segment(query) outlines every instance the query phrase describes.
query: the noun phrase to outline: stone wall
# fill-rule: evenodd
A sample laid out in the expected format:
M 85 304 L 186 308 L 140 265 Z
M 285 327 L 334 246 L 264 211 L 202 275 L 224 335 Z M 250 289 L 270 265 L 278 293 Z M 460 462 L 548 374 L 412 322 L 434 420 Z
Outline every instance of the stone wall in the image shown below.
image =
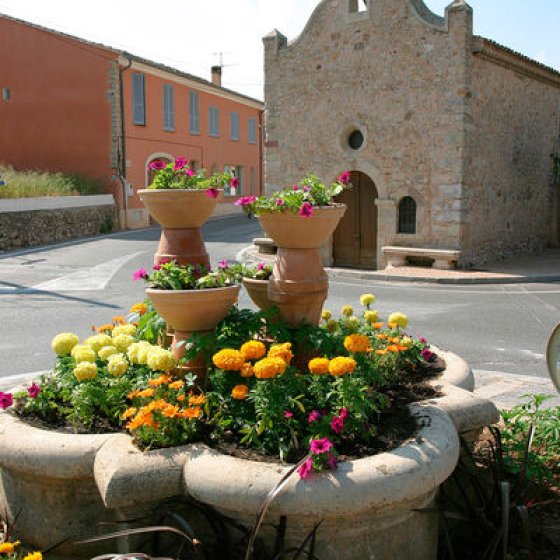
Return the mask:
M 60 207 L 56 209 L 56 201 L 60 201 L 60 206 L 64 206 L 64 199 L 51 199 L 48 204 L 41 204 L 39 199 L 0 200 L 0 251 L 40 245 L 66 240 L 93 236 L 118 229 L 117 214 L 112 196 L 91 197 L 111 200 L 102 200 L 103 204 Z M 78 199 L 87 197 L 67 197 Z
M 478 38 L 479 46 L 472 58 L 471 71 L 471 124 L 467 138 L 468 151 L 466 181 L 464 192 L 464 226 L 461 245 L 464 266 L 476 265 L 542 249 L 554 240 L 551 234 L 551 223 L 558 220 L 554 213 L 558 187 L 553 185 L 551 153 L 559 134 L 560 102 L 560 77 L 537 67 L 531 68 L 506 50 Z

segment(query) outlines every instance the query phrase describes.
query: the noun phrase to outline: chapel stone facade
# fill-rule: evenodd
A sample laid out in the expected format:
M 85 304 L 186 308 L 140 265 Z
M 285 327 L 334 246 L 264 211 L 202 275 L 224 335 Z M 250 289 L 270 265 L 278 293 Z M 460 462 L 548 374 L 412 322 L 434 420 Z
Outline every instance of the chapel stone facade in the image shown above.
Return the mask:
M 510 256 L 537 251 L 547 246 L 558 246 L 560 223 L 559 180 L 551 155 L 560 152 L 560 73 L 473 33 L 473 10 L 462 0 L 456 0 L 447 7 L 444 18 L 434 15 L 421 0 L 321 0 L 299 38 L 289 43 L 277 30 L 265 37 L 265 181 L 268 194 L 297 180 L 310 171 L 331 182 L 344 170 L 352 170 L 353 194 L 345 194 L 349 209 L 334 238 L 332 254 L 336 265 L 383 269 L 385 262 L 380 248 L 387 245 L 460 250 L 459 267 L 469 267 Z

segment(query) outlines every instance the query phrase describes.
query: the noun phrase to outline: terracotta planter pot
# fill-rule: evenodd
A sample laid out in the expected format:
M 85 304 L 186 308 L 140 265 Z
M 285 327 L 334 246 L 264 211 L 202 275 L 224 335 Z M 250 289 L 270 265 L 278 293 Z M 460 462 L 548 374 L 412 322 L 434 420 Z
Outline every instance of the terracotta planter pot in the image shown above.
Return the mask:
M 335 206 L 314 208 L 312 215 L 306 218 L 289 212 L 283 213 L 274 212 L 258 216 L 261 226 L 279 247 L 303 249 L 319 248 L 333 233 L 346 210 L 346 205 L 340 204 Z
M 260 280 L 252 278 L 243 278 L 243 285 L 247 291 L 250 298 L 257 307 L 264 311 L 268 311 L 274 304 L 269 298 L 268 293 L 268 288 L 269 280 Z

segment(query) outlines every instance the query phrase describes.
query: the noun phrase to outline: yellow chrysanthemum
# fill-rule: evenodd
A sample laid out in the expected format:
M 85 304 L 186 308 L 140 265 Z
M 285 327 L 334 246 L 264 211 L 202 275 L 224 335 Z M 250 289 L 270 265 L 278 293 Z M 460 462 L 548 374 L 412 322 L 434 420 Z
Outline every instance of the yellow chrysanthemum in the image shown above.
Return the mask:
M 232 397 L 237 400 L 244 400 L 247 396 L 249 390 L 247 386 L 245 385 L 237 385 L 232 389 L 231 393 Z
M 344 342 L 344 346 L 349 352 L 358 353 L 365 353 L 371 351 L 371 346 L 369 338 L 367 336 L 358 334 L 351 334 L 345 338 Z
M 105 334 L 98 334 L 87 338 L 83 343 L 93 349 L 97 354 L 101 348 L 112 345 L 112 341 L 111 337 Z
M 20 545 L 20 541 L 16 541 L 12 542 L 8 542 L 0 543 L 0 554 L 12 554 L 15 552 L 15 548 L 19 546 Z
M 245 361 L 253 360 L 257 360 L 263 357 L 266 353 L 266 349 L 265 345 L 261 342 L 256 340 L 252 340 L 245 343 L 241 346 L 240 351 L 241 355 L 244 357 Z
M 388 318 L 387 322 L 390 323 L 394 324 L 399 327 L 402 328 L 406 328 L 408 324 L 408 318 L 405 314 L 398 312 L 393 312 Z
M 344 318 L 344 326 L 348 329 L 352 331 L 356 331 L 359 327 L 359 320 L 356 316 L 352 316 Z
M 84 345 L 76 345 L 72 350 L 71 355 L 78 363 L 83 362 L 95 362 L 97 356 L 94 350 L 88 346 Z
M 130 309 L 130 313 L 137 313 L 140 315 L 144 315 L 147 311 L 147 307 L 145 304 L 141 303 L 135 303 Z
M 135 325 L 129 323 L 125 324 L 119 325 L 114 328 L 112 332 L 112 336 L 115 337 L 121 335 L 128 335 L 133 336 L 137 333 L 136 332 L 137 329 Z
M 76 365 L 74 370 L 74 374 L 77 380 L 80 381 L 91 379 L 94 379 L 97 375 L 97 364 L 86 361 L 82 361 Z
M 59 333 L 52 339 L 51 346 L 53 350 L 58 356 L 62 356 L 70 354 L 72 350 L 79 342 L 78 336 L 72 333 Z
M 347 317 L 348 317 L 352 316 L 354 312 L 353 307 L 349 305 L 344 305 L 341 310 L 343 315 Z
M 413 339 L 410 337 L 406 336 L 404 337 L 403 337 L 401 341 L 401 345 L 406 348 L 410 348 L 413 344 Z
M 126 353 L 129 346 L 135 342 L 133 336 L 129 334 L 122 333 L 112 337 L 114 338 L 112 340 L 114 346 L 122 353 Z
M 147 362 L 148 353 L 152 347 L 152 345 L 145 341 L 142 341 L 133 343 L 128 347 L 127 352 L 127 357 L 131 363 L 136 364 L 145 365 Z
M 119 376 L 124 374 L 128 369 L 129 365 L 124 355 L 122 354 L 114 354 L 108 358 L 107 368 L 110 374 L 114 376 Z
M 326 328 L 329 332 L 334 333 L 338 329 L 338 325 L 337 321 L 333 320 L 334 319 L 329 319 L 326 324 Z
M 170 371 L 176 366 L 176 362 L 175 358 L 171 352 L 158 347 L 153 347 L 148 350 L 147 361 L 148 367 L 154 371 Z
M 242 368 L 245 362 L 243 355 L 239 351 L 232 349 L 224 349 L 214 354 L 212 360 L 215 366 L 226 371 L 241 371 Z
M 289 365 L 293 357 L 293 353 L 291 351 L 291 343 L 287 342 L 287 343 L 276 344 L 271 346 L 268 352 L 268 358 L 281 358 L 285 363 Z
M 329 359 L 325 358 L 315 358 L 310 360 L 308 364 L 308 368 L 311 374 L 318 375 L 323 375 L 329 373 Z
M 379 315 L 377 310 L 366 310 L 363 315 L 365 321 L 371 325 L 372 325 L 378 321 Z
M 330 319 L 331 319 L 332 315 L 331 311 L 324 309 L 321 314 L 321 318 L 322 320 L 327 321 Z
M 356 363 L 354 359 L 347 357 L 337 357 L 330 360 L 329 365 L 329 373 L 334 376 L 341 376 L 350 373 L 354 371 L 356 367 Z
M 285 373 L 287 366 L 286 362 L 281 357 L 267 357 L 255 363 L 253 368 L 256 379 L 271 379 L 277 376 Z
M 43 558 L 42 553 L 37 551 L 36 551 L 26 555 L 22 560 L 42 560 Z
M 372 294 L 367 293 L 369 294 L 362 294 L 360 298 L 360 302 L 362 306 L 367 307 L 376 301 L 376 297 Z
M 98 351 L 98 356 L 101 360 L 106 361 L 110 358 L 109 357 L 118 353 L 118 350 L 113 346 L 105 346 Z
M 244 363 L 240 371 L 240 375 L 244 378 L 248 378 L 254 376 L 254 372 L 253 367 L 250 363 Z

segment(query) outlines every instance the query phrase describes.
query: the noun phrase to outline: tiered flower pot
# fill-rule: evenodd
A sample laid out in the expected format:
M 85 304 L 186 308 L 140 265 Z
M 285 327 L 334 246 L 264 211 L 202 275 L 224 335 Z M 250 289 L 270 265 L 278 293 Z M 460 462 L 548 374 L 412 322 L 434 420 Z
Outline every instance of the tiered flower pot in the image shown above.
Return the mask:
M 268 290 L 269 280 L 261 280 L 253 278 L 243 278 L 243 284 L 250 298 L 258 308 L 264 311 L 268 311 L 275 303 L 269 299 Z
M 345 205 L 340 204 L 334 206 L 314 208 L 311 216 L 303 217 L 297 214 L 273 212 L 258 216 L 262 227 L 278 246 L 278 250 L 272 276 L 268 282 L 268 298 L 279 308 L 281 318 L 290 325 L 296 327 L 303 323 L 318 324 L 323 306 L 328 293 L 328 279 L 322 265 L 320 247 L 334 232 L 346 209 Z
M 195 264 L 210 266 L 209 257 L 204 244 L 200 229 L 211 215 L 217 204 L 218 199 L 207 196 L 205 190 L 151 189 L 139 190 L 140 197 L 150 214 L 162 227 L 162 232 L 158 248 L 154 258 L 154 264 L 159 264 L 163 259 L 173 260 L 183 265 Z

